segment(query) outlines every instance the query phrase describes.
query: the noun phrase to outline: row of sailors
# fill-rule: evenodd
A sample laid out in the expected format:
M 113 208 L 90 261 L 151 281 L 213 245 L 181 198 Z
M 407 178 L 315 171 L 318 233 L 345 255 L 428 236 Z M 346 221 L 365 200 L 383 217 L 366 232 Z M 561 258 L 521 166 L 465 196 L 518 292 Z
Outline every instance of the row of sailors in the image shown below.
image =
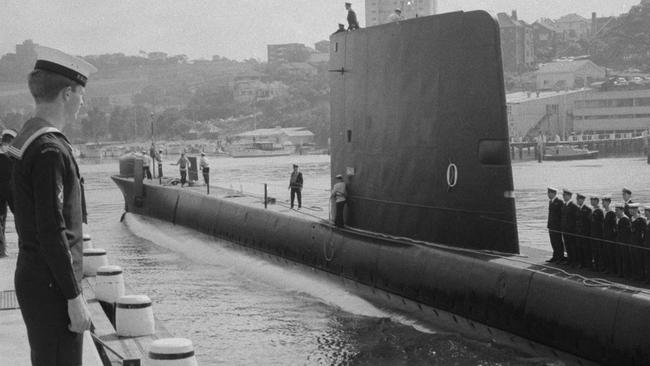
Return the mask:
M 577 192 L 575 203 L 572 199 L 573 193 L 566 189 L 562 190 L 563 199 L 558 198 L 558 189 L 548 187 L 549 205 L 548 226 L 553 255 L 547 262 L 569 265 L 617 275 L 629 279 L 650 282 L 650 205 L 642 206 L 631 201 L 632 192 L 627 187 L 622 190 L 623 202 L 614 204 L 614 210 L 610 209 L 612 200 L 609 195 L 600 197 L 595 195 L 589 195 L 591 206 L 585 203 L 587 196 Z M 640 214 L 641 209 L 645 212 L 645 217 Z

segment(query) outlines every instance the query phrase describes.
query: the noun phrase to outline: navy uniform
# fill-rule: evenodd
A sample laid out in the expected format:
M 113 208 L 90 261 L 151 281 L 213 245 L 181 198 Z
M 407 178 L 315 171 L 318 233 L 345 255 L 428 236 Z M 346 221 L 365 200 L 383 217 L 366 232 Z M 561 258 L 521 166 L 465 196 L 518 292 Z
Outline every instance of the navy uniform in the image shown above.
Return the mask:
M 639 214 L 639 209 L 640 205 L 637 203 L 630 203 L 629 207 L 632 217 L 630 218 L 631 222 L 631 230 L 630 243 L 636 247 L 629 247 L 631 277 L 637 280 L 642 280 L 644 276 L 644 265 L 643 256 L 645 251 L 641 248 L 644 246 L 644 236 L 647 223 L 645 218 Z
M 615 212 L 608 207 L 611 202 L 611 197 L 607 195 L 602 197 L 603 207 L 604 207 L 603 236 L 603 242 L 602 263 L 606 272 L 614 274 L 618 273 L 616 258 L 616 247 L 615 243 L 617 234 L 616 230 L 617 222 L 617 218 Z
M 84 323 L 76 323 L 74 332 L 70 330 L 72 313 L 77 318 L 78 303 L 85 303 L 81 297 L 82 262 L 83 258 L 82 239 L 82 195 L 79 172 L 69 141 L 53 124 L 42 118 L 35 117 L 26 122 L 8 150 L 15 162 L 13 167 L 14 217 L 19 240 L 19 251 L 14 279 L 17 298 L 26 328 L 31 351 L 31 365 L 81 365 L 83 335 L 81 331 L 88 328 L 87 309 L 83 308 L 86 315 L 81 318 Z M 39 57 L 35 66 L 34 74 L 63 76 L 84 87 L 89 73 L 95 71 L 94 67 L 82 60 L 48 48 L 40 47 L 36 50 Z M 37 116 L 40 105 L 37 99 Z M 58 118 L 55 113 L 52 118 Z
M 628 218 L 632 216 L 629 209 L 629 205 L 633 203 L 634 203 L 631 199 L 632 191 L 626 187 L 625 186 L 622 190 L 623 199 L 624 207 L 624 212 L 625 214 Z
M 360 28 L 355 11 L 351 9 L 351 3 L 347 2 L 345 4 L 346 8 L 348 11 L 347 18 L 348 26 L 348 30 L 355 30 Z
M 604 270 L 604 266 L 602 260 L 602 254 L 604 250 L 603 241 L 603 225 L 605 213 L 599 204 L 599 197 L 595 196 L 591 196 L 591 203 L 593 210 L 591 216 L 591 223 L 590 227 L 591 231 L 591 253 L 594 260 L 593 268 L 597 270 Z
M 294 203 L 295 198 L 297 198 L 298 206 L 300 210 L 302 201 L 301 200 L 301 193 L 303 186 L 303 178 L 302 173 L 298 171 L 298 165 L 294 164 L 293 167 L 293 172 L 291 173 L 289 185 L 290 193 L 290 208 L 293 209 Z
M 578 206 L 571 200 L 572 192 L 565 189 L 563 193 L 565 203 L 562 208 L 561 217 L 561 227 L 567 256 L 567 260 L 569 264 L 577 263 L 575 249 L 576 251 L 576 230 L 577 214 L 579 210 Z
M 552 258 L 546 262 L 556 262 L 564 260 L 564 245 L 562 237 L 562 208 L 564 205 L 561 199 L 557 195 L 557 189 L 548 186 L 547 191 L 549 199 L 549 204 L 547 225 L 551 245 L 553 252 Z
M 643 234 L 643 248 L 644 246 L 643 255 L 643 260 L 644 278 L 647 283 L 650 283 L 650 202 L 644 206 L 645 208 L 646 225 L 645 230 Z
M 7 207 L 14 213 L 13 198 L 10 184 L 13 166 L 13 161 L 6 152 L 6 149 L 16 135 L 15 131 L 8 129 L 2 131 L 2 146 L 0 149 L 0 258 L 1 258 L 6 256 L 6 240 L 5 233 L 6 223 Z
M 629 254 L 629 245 L 631 241 L 631 222 L 624 212 L 625 208 L 625 204 L 616 204 L 617 225 L 616 226 L 616 268 L 617 266 L 619 276 L 628 278 L 630 277 Z
M 588 268 L 592 268 L 591 243 L 591 227 L 590 229 L 592 210 L 584 201 L 587 197 L 579 192 L 576 196 L 580 210 L 577 215 L 576 230 L 578 234 L 576 255 L 579 266 Z

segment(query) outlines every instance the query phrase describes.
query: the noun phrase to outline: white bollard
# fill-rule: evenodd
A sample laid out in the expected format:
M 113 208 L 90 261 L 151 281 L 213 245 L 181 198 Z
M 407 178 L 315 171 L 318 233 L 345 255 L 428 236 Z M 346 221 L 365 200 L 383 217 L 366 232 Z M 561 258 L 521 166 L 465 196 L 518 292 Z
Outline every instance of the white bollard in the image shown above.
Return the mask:
M 146 366 L 197 366 L 198 364 L 194 353 L 194 349 L 191 341 L 183 338 L 166 338 L 153 341 L 150 346 Z
M 83 249 L 93 248 L 92 240 L 90 235 L 88 234 L 83 234 Z
M 98 268 L 104 266 L 108 265 L 108 262 L 106 252 L 104 249 L 96 248 L 89 248 L 83 250 L 83 272 L 84 276 L 95 276 Z
M 116 322 L 116 332 L 118 336 L 132 337 L 155 334 L 155 322 L 152 307 L 152 303 L 149 297 L 145 295 L 126 295 L 117 299 L 115 320 Z
M 106 266 L 98 267 L 95 288 L 95 295 L 98 300 L 110 303 L 115 303 L 117 299 L 125 295 L 125 287 L 122 268 L 118 266 L 110 265 Z

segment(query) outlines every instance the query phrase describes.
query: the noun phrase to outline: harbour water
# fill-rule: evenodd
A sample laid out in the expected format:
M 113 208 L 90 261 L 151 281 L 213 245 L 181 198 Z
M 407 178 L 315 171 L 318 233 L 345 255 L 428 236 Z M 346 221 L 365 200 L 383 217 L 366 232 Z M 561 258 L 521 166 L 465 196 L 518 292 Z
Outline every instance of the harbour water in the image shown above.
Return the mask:
M 109 177 L 118 171 L 117 162 L 94 164 L 82 162 L 80 168 L 85 179 L 90 229 L 95 246 L 107 249 L 111 263 L 124 267 L 126 280 L 134 292 L 146 294 L 154 300 L 154 311 L 174 335 L 193 340 L 200 365 L 533 365 L 562 364 L 561 360 L 542 359 L 488 342 L 478 342 L 457 334 L 439 331 L 430 325 L 420 324 L 398 313 L 390 312 L 351 294 L 336 284 L 308 271 L 252 254 L 231 243 L 164 222 L 129 214 L 120 222 L 124 204 L 122 196 Z M 547 209 L 546 185 L 565 187 L 585 193 L 612 194 L 614 201 L 620 200 L 620 187 L 626 186 L 633 190 L 635 202 L 650 202 L 650 168 L 641 157 L 573 162 L 518 163 L 513 166 L 517 203 L 520 244 L 549 251 L 548 236 L 545 230 Z M 214 185 L 229 187 L 257 195 L 263 195 L 263 183 L 268 183 L 270 195 L 283 202 L 288 199 L 287 185 L 292 163 L 300 164 L 305 180 L 303 203 L 306 213 L 318 209 L 310 203 L 327 201 L 330 178 L 329 155 L 246 159 L 212 159 L 211 174 Z M 165 166 L 170 174 L 176 167 Z

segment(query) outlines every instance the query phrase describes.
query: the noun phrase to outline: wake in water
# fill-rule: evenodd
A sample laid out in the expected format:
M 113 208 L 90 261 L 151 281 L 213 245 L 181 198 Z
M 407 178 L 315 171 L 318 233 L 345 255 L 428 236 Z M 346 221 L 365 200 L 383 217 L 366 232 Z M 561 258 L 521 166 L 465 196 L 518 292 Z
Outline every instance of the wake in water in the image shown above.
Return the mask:
M 317 270 L 300 266 L 280 258 L 282 264 L 245 253 L 238 245 L 209 236 L 181 226 L 176 226 L 167 222 L 137 215 L 127 214 L 124 221 L 128 228 L 136 235 L 160 246 L 181 254 L 194 263 L 221 267 L 237 273 L 252 281 L 264 283 L 282 291 L 289 292 L 304 293 L 351 314 L 376 318 L 388 318 L 397 323 L 412 327 L 421 332 L 433 334 L 437 331 L 416 321 L 395 313 L 381 309 L 343 288 L 335 281 L 328 279 Z

